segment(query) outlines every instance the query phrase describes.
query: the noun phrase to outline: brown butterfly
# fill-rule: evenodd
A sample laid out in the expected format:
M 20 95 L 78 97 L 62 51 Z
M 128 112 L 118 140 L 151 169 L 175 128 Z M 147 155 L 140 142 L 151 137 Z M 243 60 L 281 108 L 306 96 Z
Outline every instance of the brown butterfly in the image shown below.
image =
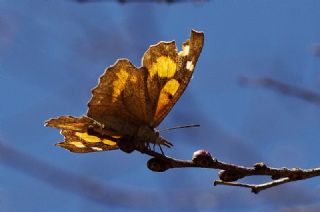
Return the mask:
M 120 148 L 126 152 L 130 152 L 140 146 L 148 146 L 150 143 L 156 145 L 173 146 L 170 142 L 163 138 L 155 128 L 159 125 L 183 93 L 191 78 L 197 61 L 202 49 L 204 41 L 204 33 L 192 30 L 190 38 L 182 46 L 182 51 L 178 52 L 175 42 L 160 42 L 155 45 L 150 46 L 142 58 L 142 66 L 137 68 L 128 59 L 120 59 L 114 64 L 106 69 L 105 73 L 101 76 L 98 85 L 92 91 L 92 97 L 88 104 L 88 110 L 87 115 L 82 117 L 62 116 L 46 121 L 44 125 L 61 129 L 61 134 L 65 137 L 64 141 L 57 144 L 59 146 L 67 149 L 73 152 L 81 153 L 111 150 Z

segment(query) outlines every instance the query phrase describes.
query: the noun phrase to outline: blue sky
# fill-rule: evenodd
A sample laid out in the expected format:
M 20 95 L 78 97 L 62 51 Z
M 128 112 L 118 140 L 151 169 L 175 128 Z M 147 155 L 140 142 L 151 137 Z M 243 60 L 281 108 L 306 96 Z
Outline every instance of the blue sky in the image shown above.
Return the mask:
M 217 179 L 217 171 L 192 169 L 173 170 L 163 173 L 153 173 L 146 168 L 147 156 L 136 153 L 128 155 L 120 151 L 88 154 L 72 154 L 53 145 L 62 139 L 57 130 L 43 127 L 43 122 L 49 118 L 65 114 L 77 116 L 84 114 L 93 88 L 106 67 L 119 58 L 129 58 L 137 67 L 144 52 L 150 45 L 162 40 L 176 40 L 178 48 L 188 37 L 192 28 L 205 32 L 205 44 L 192 80 L 184 94 L 159 128 L 164 128 L 181 124 L 200 123 L 201 128 L 172 131 L 164 134 L 175 146 L 166 153 L 177 158 L 190 159 L 193 151 L 204 148 L 223 161 L 247 165 L 262 161 L 277 167 L 283 166 L 309 168 L 319 166 L 320 109 L 317 105 L 261 87 L 239 85 L 238 76 L 259 77 L 270 77 L 294 85 L 320 92 L 320 58 L 312 53 L 313 46 L 320 43 L 320 1 L 285 0 L 281 1 L 218 0 L 201 3 L 180 3 L 176 4 L 144 3 L 120 4 L 115 1 L 81 4 L 66 0 L 31 1 L 15 0 L 0 0 L 0 137 L 1 141 L 0 170 L 0 211 L 81 211 L 130 210 L 133 206 L 137 209 L 177 210 L 184 209 L 200 211 L 222 210 L 227 211 L 246 211 L 289 210 L 295 208 L 320 209 L 318 178 L 277 187 L 255 195 L 244 189 L 212 186 L 212 181 Z M 251 182 L 260 182 L 268 179 L 262 178 L 250 178 Z

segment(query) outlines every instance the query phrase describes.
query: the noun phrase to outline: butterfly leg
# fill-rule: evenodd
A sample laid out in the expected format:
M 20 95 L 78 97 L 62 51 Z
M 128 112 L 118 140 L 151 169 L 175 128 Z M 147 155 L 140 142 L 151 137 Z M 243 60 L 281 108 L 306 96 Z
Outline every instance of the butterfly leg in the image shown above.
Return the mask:
M 160 144 L 158 144 L 160 151 L 162 155 L 165 155 Z M 155 147 L 155 146 L 156 145 L 152 146 Z M 155 151 L 154 148 L 153 151 Z
M 153 146 L 152 150 L 155 151 L 155 148 L 156 144 L 153 144 Z
M 160 144 L 157 144 L 153 143 L 152 145 L 152 149 L 149 142 L 146 142 L 146 146 L 148 150 L 151 150 L 156 152 L 156 146 L 159 146 L 159 148 L 161 152 L 162 155 L 165 155 L 163 150 Z
M 149 142 L 146 142 L 146 145 L 147 149 L 151 150 L 151 147 Z
M 165 156 L 164 151 L 162 149 L 161 145 L 159 145 L 159 148 L 161 152 L 161 154 Z

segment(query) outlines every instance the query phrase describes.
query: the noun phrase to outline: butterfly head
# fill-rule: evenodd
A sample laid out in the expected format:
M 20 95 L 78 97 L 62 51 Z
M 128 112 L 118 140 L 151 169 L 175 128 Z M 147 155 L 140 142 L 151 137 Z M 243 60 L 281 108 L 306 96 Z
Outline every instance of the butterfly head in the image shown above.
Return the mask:
M 164 138 L 160 136 L 159 132 L 155 129 L 147 126 L 141 126 L 135 136 L 122 136 L 117 142 L 118 145 L 121 150 L 127 153 L 130 153 L 136 150 L 147 148 L 150 148 L 149 144 L 158 145 L 160 146 L 163 145 L 169 148 L 173 146 L 171 143 Z

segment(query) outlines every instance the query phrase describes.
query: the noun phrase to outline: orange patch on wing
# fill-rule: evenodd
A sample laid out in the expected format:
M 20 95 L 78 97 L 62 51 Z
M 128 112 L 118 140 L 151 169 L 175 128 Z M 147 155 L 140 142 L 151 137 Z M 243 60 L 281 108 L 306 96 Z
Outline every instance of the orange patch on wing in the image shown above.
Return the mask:
M 160 93 L 160 94 L 156 111 L 155 118 L 159 112 L 168 105 L 173 97 L 177 91 L 179 87 L 180 83 L 176 80 L 175 79 L 171 79 L 165 84 Z
M 112 84 L 113 87 L 112 102 L 115 102 L 125 88 L 125 83 L 127 80 L 129 76 L 129 73 L 126 71 L 122 69 L 115 75 L 119 78 L 115 80 L 114 80 Z
M 169 78 L 173 77 L 176 72 L 177 68 L 176 62 L 171 59 L 170 57 L 166 56 L 161 56 L 157 58 L 155 64 L 154 62 L 149 70 L 150 76 L 152 79 L 156 74 L 161 78 Z

